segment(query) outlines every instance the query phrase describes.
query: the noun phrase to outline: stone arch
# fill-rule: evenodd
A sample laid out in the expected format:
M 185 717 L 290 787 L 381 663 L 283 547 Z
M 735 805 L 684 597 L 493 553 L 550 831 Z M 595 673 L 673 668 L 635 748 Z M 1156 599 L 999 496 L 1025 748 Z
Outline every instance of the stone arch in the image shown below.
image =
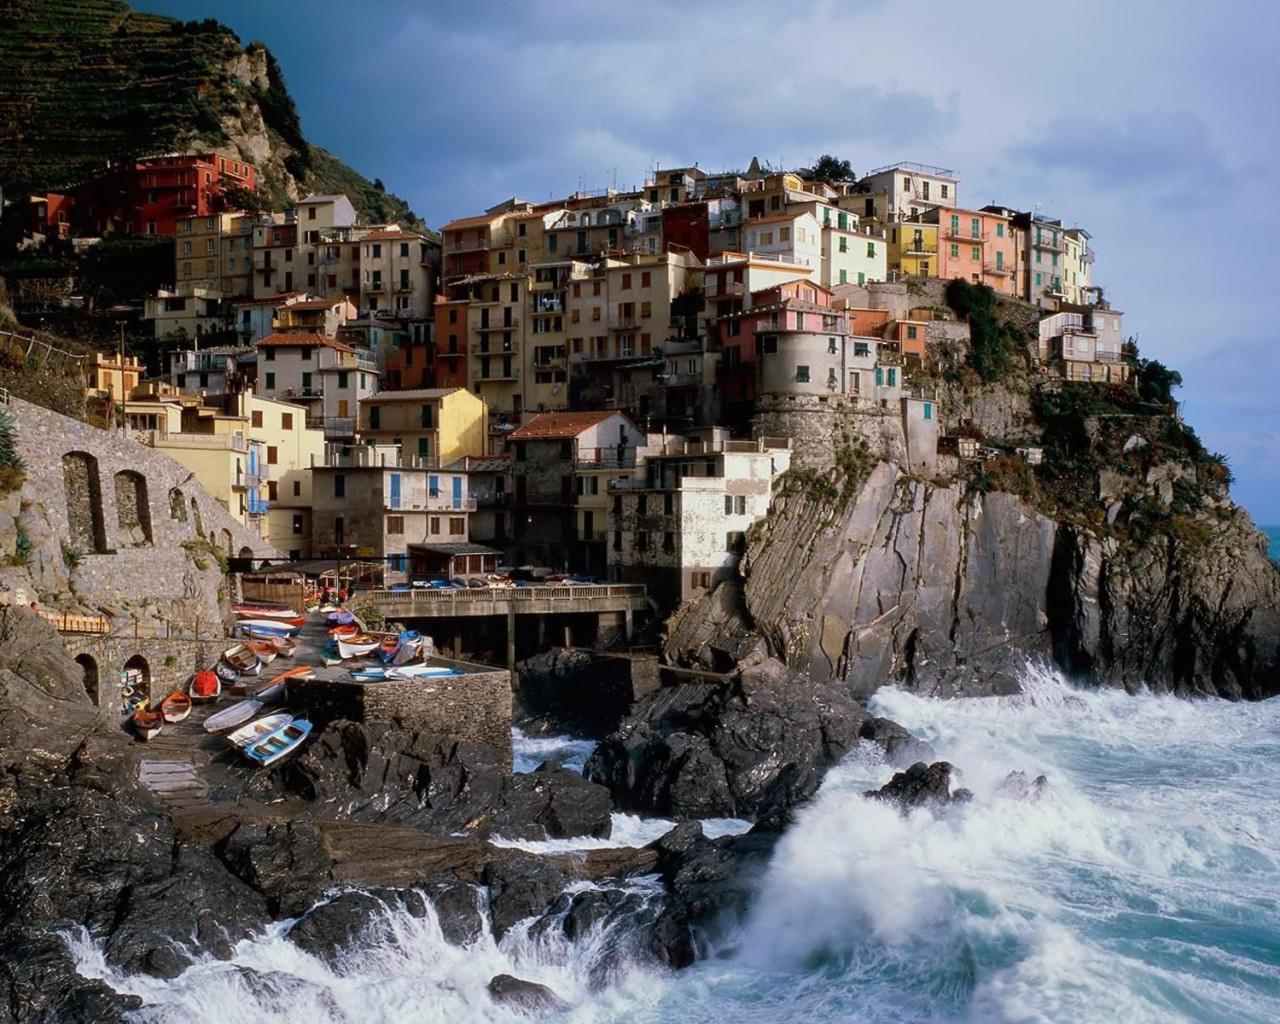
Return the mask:
M 75 657 L 75 662 L 82 667 L 83 679 L 83 686 L 91 701 L 96 705 L 100 704 L 99 673 L 97 661 L 91 654 L 81 654 Z
M 238 557 L 242 559 L 253 559 L 253 552 L 251 548 L 247 546 L 244 546 L 239 550 Z
M 66 498 L 70 543 L 85 552 L 100 554 L 108 553 L 98 461 L 93 455 L 80 451 L 72 451 L 63 455 L 64 486 Z
M 198 537 L 203 538 L 205 534 L 199 507 L 197 500 L 193 495 L 190 500 L 191 512 L 196 532 Z
M 144 475 L 132 470 L 123 470 L 115 474 L 114 483 L 119 542 L 135 547 L 152 545 L 153 540 L 147 480 Z
M 184 523 L 188 521 L 188 517 L 186 505 L 186 499 L 181 489 L 175 487 L 170 489 L 169 493 L 170 507 L 170 516 L 173 521 L 182 522 Z
M 151 690 L 151 670 L 148 660 L 141 654 L 134 654 L 124 664 L 121 677 L 122 693 L 125 686 L 133 687 L 133 699 L 136 703 L 139 698 L 145 698 L 150 706 Z M 129 707 L 130 699 L 126 698 L 126 711 Z
M 219 548 L 223 554 L 229 557 L 234 553 L 234 544 L 233 537 L 229 529 L 225 528 L 221 530 L 219 537 Z

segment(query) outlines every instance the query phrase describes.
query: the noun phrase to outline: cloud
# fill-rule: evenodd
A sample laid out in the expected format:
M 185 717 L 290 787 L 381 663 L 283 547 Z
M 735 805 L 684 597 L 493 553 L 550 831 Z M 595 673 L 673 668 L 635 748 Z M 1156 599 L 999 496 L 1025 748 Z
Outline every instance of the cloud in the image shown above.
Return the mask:
M 1189 111 L 1133 112 L 1113 119 L 1075 116 L 1058 117 L 1047 123 L 1031 138 L 1010 147 L 1008 156 L 1032 170 L 1051 176 L 1075 176 L 1094 189 L 1140 195 L 1164 205 L 1206 205 L 1224 202 L 1238 177 L 1214 143 L 1207 120 Z

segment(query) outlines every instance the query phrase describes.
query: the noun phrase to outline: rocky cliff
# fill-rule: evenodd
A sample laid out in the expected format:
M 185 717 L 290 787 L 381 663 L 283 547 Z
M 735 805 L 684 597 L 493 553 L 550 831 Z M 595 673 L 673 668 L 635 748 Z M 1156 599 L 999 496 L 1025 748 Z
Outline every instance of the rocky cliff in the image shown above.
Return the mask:
M 1070 508 L 1064 501 L 1081 480 L 1040 480 L 1011 456 L 949 481 L 912 479 L 893 463 L 879 462 L 842 490 L 826 479 L 780 490 L 769 517 L 751 537 L 737 580 L 681 610 L 669 625 L 668 652 L 676 661 L 728 667 L 762 639 L 769 652 L 816 682 L 841 681 L 862 697 L 889 683 L 943 696 L 1011 691 L 1027 658 L 1045 659 L 1081 681 L 1255 700 L 1280 692 L 1280 571 L 1267 556 L 1264 536 L 1225 496 L 1224 487 L 1201 487 L 1202 469 L 1131 433 L 1126 453 L 1100 448 L 1094 493 Z M 1067 457 L 1054 449 L 1046 459 Z

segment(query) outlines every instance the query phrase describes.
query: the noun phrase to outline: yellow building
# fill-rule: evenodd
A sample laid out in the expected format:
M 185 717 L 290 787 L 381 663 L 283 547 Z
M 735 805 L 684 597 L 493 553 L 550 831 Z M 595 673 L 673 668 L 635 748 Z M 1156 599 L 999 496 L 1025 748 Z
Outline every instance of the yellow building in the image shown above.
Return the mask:
M 937 224 L 910 222 L 896 222 L 888 225 L 887 232 L 888 257 L 887 262 L 888 271 L 910 276 L 939 277 L 938 233 L 939 229 Z
M 1091 272 L 1094 258 L 1090 242 L 1091 236 L 1085 229 L 1073 228 L 1064 230 L 1062 237 L 1063 250 L 1061 284 L 1064 303 L 1076 305 L 1088 304 L 1092 301 Z
M 144 369 L 134 356 L 125 356 L 122 362 L 118 354 L 94 353 L 86 367 L 86 396 L 110 396 L 119 402 L 130 394 L 138 384 Z
M 266 538 L 273 547 L 290 557 L 303 558 L 312 555 L 312 465 L 324 464 L 324 430 L 307 428 L 304 409 L 295 404 L 264 398 L 249 393 L 243 396 L 249 417 L 249 438 L 262 452 L 260 477 L 265 483 L 265 496 L 260 486 L 256 502 L 250 502 L 250 510 L 261 512 L 265 503 Z
M 197 287 L 217 292 L 226 297 L 252 296 L 252 272 L 254 215 L 243 213 L 222 213 L 212 215 L 181 218 L 175 222 L 175 286 L 179 294 L 194 294 L 192 290 Z
M 382 444 L 391 443 L 399 447 L 402 455 L 434 460 L 442 466 L 468 456 L 477 457 L 485 454 L 488 412 L 484 401 L 462 388 L 435 388 L 414 390 L 382 392 L 366 398 L 360 402 L 358 432 L 361 438 Z

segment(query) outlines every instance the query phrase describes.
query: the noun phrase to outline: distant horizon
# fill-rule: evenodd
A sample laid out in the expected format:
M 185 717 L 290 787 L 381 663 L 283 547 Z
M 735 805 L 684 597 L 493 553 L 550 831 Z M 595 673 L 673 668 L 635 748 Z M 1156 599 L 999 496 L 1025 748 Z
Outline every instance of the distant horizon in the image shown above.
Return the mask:
M 1273 121 L 1272 98 L 1280 79 L 1271 44 L 1280 32 L 1280 7 L 1225 0 L 1207 20 L 1188 0 L 1174 0 L 1153 20 L 1143 6 L 1084 0 L 1071 15 L 985 0 L 932 12 L 929 26 L 948 54 L 984 53 L 994 24 L 1005 38 L 1035 41 L 1021 73 L 1006 60 L 974 62 L 921 58 L 915 27 L 890 0 L 816 5 L 778 17 L 776 7 L 745 0 L 728 20 L 717 11 L 657 0 L 648 18 L 582 0 L 484 5 L 383 0 L 376 12 L 330 0 L 313 0 L 302 18 L 295 7 L 248 0 L 135 0 L 134 8 L 189 20 L 215 17 L 247 42 L 260 39 L 277 55 L 308 139 L 399 195 L 433 228 L 520 194 L 533 199 L 637 180 L 655 166 L 745 167 L 754 155 L 795 169 L 829 152 L 859 171 L 906 159 L 957 169 L 962 203 L 1035 209 L 1090 231 L 1097 254 L 1095 276 L 1144 354 L 1183 372 L 1182 409 L 1209 449 L 1227 454 L 1237 479 L 1232 497 L 1259 522 L 1280 523 L 1280 408 L 1270 392 L 1280 373 L 1280 331 L 1270 309 L 1280 258 L 1273 245 L 1245 255 L 1227 223 L 1247 223 L 1259 238 L 1280 235 L 1280 205 L 1258 202 L 1280 157 L 1280 139 L 1256 127 Z M 746 54 L 770 52 L 769 75 L 743 74 Z M 1087 54 L 1087 74 L 1034 74 L 1032 66 L 1075 68 Z M 336 39 L 347 41 L 342 61 L 315 60 Z

